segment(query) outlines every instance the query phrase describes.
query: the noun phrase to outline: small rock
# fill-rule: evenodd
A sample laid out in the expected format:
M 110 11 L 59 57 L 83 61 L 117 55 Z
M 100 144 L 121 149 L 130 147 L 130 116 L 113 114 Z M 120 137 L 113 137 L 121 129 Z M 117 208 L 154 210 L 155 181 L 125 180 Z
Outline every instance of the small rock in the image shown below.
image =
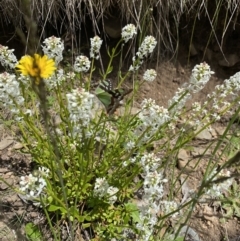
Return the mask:
M 193 161 L 185 160 L 181 160 L 179 159 L 177 163 L 177 165 L 178 169 L 182 171 L 182 172 L 186 174 L 191 174 L 189 173 L 195 172 L 196 165 Z
M 19 209 L 15 211 L 19 216 L 22 216 L 26 211 L 23 209 Z M 22 205 L 22 204 L 21 203 L 21 205 Z
M 122 26 L 121 25 L 121 20 L 117 17 L 116 16 L 110 17 L 110 16 L 104 19 L 104 28 L 106 33 L 112 38 L 117 38 L 121 37 Z
M 53 117 L 53 120 L 54 126 L 59 126 L 62 122 L 61 117 L 58 115 L 57 115 Z
M 179 235 L 186 237 L 184 239 L 184 240 L 188 240 L 201 241 L 201 240 L 195 230 L 194 231 L 191 227 L 187 226 L 183 226 L 180 231 Z
M 4 173 L 8 172 L 8 169 L 6 168 L 0 168 L 0 173 Z
M 191 43 L 190 46 L 190 55 L 192 56 L 196 56 L 198 53 L 193 43 Z
M 5 200 L 10 203 L 14 203 L 18 201 L 19 200 L 19 196 L 18 198 L 17 194 L 14 194 L 10 196 Z M 14 205 L 15 207 L 15 204 Z
M 144 85 L 143 93 L 144 91 L 145 93 L 150 91 L 151 89 L 149 85 L 148 84 Z
M 212 128 L 210 129 L 212 130 L 209 130 L 212 136 L 212 138 L 216 138 L 218 136 L 216 130 Z
M 204 155 L 211 155 L 211 150 L 209 149 L 198 147 L 194 147 L 192 151 L 191 150 L 191 155 L 194 157 L 201 155 L 201 156 Z
M 30 214 L 31 218 L 37 218 L 39 215 L 39 213 L 35 212 L 31 212 Z
M 6 180 L 7 179 L 15 175 L 14 174 L 13 172 L 7 172 L 5 175 Z
M 23 145 L 22 144 L 18 142 L 19 143 L 14 144 L 13 149 L 18 150 L 18 149 L 22 149 L 23 147 Z
M 5 154 L 1 156 L 1 160 L 4 161 L 9 161 L 10 160 L 10 156 L 9 156 Z
M 189 155 L 187 154 L 186 150 L 182 149 L 180 149 L 178 155 L 178 159 L 180 160 L 184 160 L 182 161 L 187 160 L 189 159 Z
M 205 129 L 203 130 L 199 133 L 196 135 L 196 139 L 209 140 L 213 139 L 212 138 L 212 136 L 209 130 Z M 195 132 L 195 133 L 200 132 L 198 131 L 202 128 L 200 126 Z
M 0 180 L 0 190 L 5 190 L 9 187 L 5 182 L 1 182 Z
M 7 137 L 3 139 L 0 143 L 0 150 L 4 150 L 6 148 L 14 142 L 13 138 L 9 136 L 7 136 Z
M 7 172 L 6 174 L 5 174 L 1 177 L 4 182 L 2 181 L 0 181 L 0 189 L 4 190 L 13 185 L 14 183 L 14 178 L 10 178 L 11 174 L 10 177 Z
M 223 136 L 224 131 L 225 133 L 226 127 L 218 127 L 214 130 L 216 130 L 217 134 L 221 136 L 222 134 Z
M 14 202 L 14 207 L 16 208 L 17 206 L 17 210 L 20 206 L 21 208 L 23 205 L 22 201 L 19 199 L 18 200 Z
M 224 56 L 227 57 L 223 59 L 218 62 L 219 65 L 223 67 L 231 67 L 235 65 L 236 63 L 240 61 L 239 57 L 235 54 L 231 54 Z

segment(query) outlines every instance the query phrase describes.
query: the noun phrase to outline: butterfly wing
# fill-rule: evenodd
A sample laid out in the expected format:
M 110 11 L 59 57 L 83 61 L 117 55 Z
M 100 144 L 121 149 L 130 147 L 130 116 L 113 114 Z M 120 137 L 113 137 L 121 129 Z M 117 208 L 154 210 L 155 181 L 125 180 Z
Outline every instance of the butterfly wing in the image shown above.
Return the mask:
M 101 89 L 99 90 L 104 90 L 104 94 L 108 94 L 108 100 L 104 99 L 105 103 L 103 102 L 106 107 L 107 111 L 107 113 L 112 114 L 113 114 L 120 105 L 121 107 L 121 102 L 125 96 L 132 92 L 132 89 L 125 90 L 121 89 L 113 89 L 113 86 L 111 81 L 109 80 L 106 80 L 102 81 L 96 90 Z M 103 97 L 99 96 L 99 94 L 97 94 L 97 95 L 102 102 Z

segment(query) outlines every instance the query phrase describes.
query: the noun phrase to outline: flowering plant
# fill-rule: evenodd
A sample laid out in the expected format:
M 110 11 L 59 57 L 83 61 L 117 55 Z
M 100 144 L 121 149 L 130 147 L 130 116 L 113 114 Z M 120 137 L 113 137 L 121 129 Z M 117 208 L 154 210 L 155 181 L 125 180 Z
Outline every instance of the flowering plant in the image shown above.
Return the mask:
M 203 105 L 208 107 L 210 102 L 214 111 L 207 113 L 200 103 L 193 103 L 190 117 L 184 107 L 191 96 L 202 89 L 213 73 L 205 62 L 194 67 L 189 83 L 179 89 L 166 108 L 159 106 L 153 99 L 144 99 L 136 113 L 132 113 L 133 95 L 128 97 L 124 107 L 124 114 L 118 115 L 108 110 L 90 87 L 95 66 L 93 62 L 100 58 L 101 39 L 96 35 L 91 41 L 90 58 L 82 55 L 76 57 L 72 70 L 67 72 L 59 66 L 62 56 L 63 45 L 60 39 L 53 37 L 46 39 L 42 47 L 44 55 L 25 56 L 17 63 L 12 51 L 0 45 L 0 60 L 6 68 L 17 69 L 17 74 L 4 73 L 0 74 L 0 101 L 3 107 L 9 109 L 17 121 L 21 131 L 21 139 L 32 159 L 39 167 L 37 172 L 21 177 L 19 191 L 24 199 L 41 205 L 44 210 L 70 222 L 78 221 L 84 230 L 91 230 L 93 240 L 151 240 L 163 237 L 158 232 L 166 219 L 173 218 L 181 221 L 182 204 L 178 203 L 174 190 L 174 185 L 180 176 L 165 171 L 168 166 L 175 167 L 174 156 L 202 130 L 207 128 L 239 101 L 239 97 L 234 95 L 234 91 L 239 91 L 238 74 L 217 88 Z M 142 80 L 136 79 L 136 73 L 145 59 L 152 53 L 157 43 L 153 36 L 146 36 L 140 46 L 127 73 L 121 74 L 117 89 L 112 88 L 111 82 L 105 80 L 112 69 L 112 62 L 118 48 L 113 48 L 107 70 L 102 72 L 102 78 L 98 86 L 109 94 L 112 107 L 119 107 L 125 96 L 119 89 L 125 81 L 127 76 L 132 75 L 135 79 L 136 86 L 132 87 L 134 94 L 143 81 L 154 81 L 157 75 L 156 71 L 152 69 L 146 70 Z M 216 180 L 216 164 L 209 161 L 205 182 L 196 194 L 199 198 L 205 191 L 206 184 Z M 131 24 L 123 28 L 121 41 L 116 45 L 122 47 L 137 34 L 137 29 Z M 228 94 L 233 94 L 233 102 L 227 103 L 223 98 Z M 196 198 L 183 204 L 191 210 Z M 221 188 L 213 186 L 212 195 L 221 192 Z M 185 124 L 181 129 L 176 130 L 177 123 L 183 120 Z M 187 124 L 193 127 L 186 131 Z M 195 124 L 201 129 L 196 131 Z

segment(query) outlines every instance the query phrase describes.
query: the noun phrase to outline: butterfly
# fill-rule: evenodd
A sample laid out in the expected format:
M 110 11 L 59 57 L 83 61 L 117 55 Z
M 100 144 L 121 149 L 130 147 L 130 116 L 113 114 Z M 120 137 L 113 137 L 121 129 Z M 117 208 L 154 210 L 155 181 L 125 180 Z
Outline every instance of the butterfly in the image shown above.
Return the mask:
M 95 91 L 96 95 L 105 106 L 108 114 L 112 114 L 121 106 L 121 102 L 124 98 L 124 97 L 132 92 L 132 89 L 125 90 L 121 88 L 122 89 L 114 89 L 112 84 L 111 80 L 108 79 L 101 82 Z

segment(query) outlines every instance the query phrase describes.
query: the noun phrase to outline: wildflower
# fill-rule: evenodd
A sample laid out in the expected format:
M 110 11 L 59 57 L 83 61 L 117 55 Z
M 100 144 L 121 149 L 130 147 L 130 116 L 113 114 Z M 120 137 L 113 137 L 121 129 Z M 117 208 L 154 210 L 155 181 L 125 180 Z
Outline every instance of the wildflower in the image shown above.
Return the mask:
M 74 70 L 78 73 L 83 72 L 87 72 L 89 70 L 90 66 L 90 62 L 88 58 L 85 56 L 81 55 L 77 57 L 74 64 Z
M 26 88 L 28 88 L 30 85 L 30 80 L 31 82 L 30 76 L 26 76 L 22 74 L 20 74 L 17 79 L 18 79 L 19 82 L 23 83 Z
M 141 105 L 142 106 L 141 110 L 138 115 L 139 118 L 142 122 L 142 126 L 147 127 L 151 127 L 156 130 L 165 123 L 170 120 L 169 113 L 168 115 L 168 110 L 163 107 L 158 106 L 155 102 L 155 100 L 152 100 L 151 98 L 149 99 L 144 99 Z
M 1 45 L 0 46 L 0 61 L 3 67 L 4 66 L 6 68 L 14 69 L 17 62 L 17 58 L 16 57 L 13 53 L 14 49 L 7 49 L 9 48 Z
M 55 75 L 50 76 L 47 80 L 46 82 L 46 86 L 50 89 L 52 89 L 56 87 L 66 80 L 66 75 L 64 73 L 63 69 L 58 69 L 55 74 Z
M 172 115 L 175 114 L 173 115 L 179 114 L 181 109 L 185 106 L 186 102 L 191 98 L 192 94 L 192 93 L 196 93 L 203 89 L 203 88 L 209 80 L 211 76 L 214 72 L 212 71 L 211 70 L 209 65 L 205 63 L 201 63 L 200 65 L 196 65 L 192 71 L 189 84 L 184 84 L 182 88 L 179 88 L 175 95 L 169 102 L 169 108 Z
M 74 72 L 68 72 L 66 75 L 66 77 L 70 79 L 74 79 L 76 75 Z
M 48 177 L 49 176 L 50 170 L 48 168 L 44 167 L 39 167 L 38 170 L 39 174 L 42 176 Z
M 64 45 L 60 38 L 58 38 L 54 36 L 51 37 L 47 38 L 46 38 L 43 43 L 46 44 L 42 46 L 42 47 L 44 54 L 48 56 L 48 58 L 53 59 L 57 65 L 63 58 L 63 57 L 62 53 L 64 49 Z
M 138 59 L 142 59 L 152 53 L 157 44 L 157 43 L 156 39 L 152 36 L 146 36 L 141 45 L 137 53 L 135 54 L 140 58 Z
M 22 191 L 27 199 L 32 200 L 38 198 L 39 198 L 40 195 L 43 194 L 44 189 L 46 186 L 47 185 L 46 182 L 43 177 L 47 177 L 49 172 L 48 168 L 40 167 L 39 170 L 34 172 L 34 176 L 33 174 L 29 174 L 28 176 L 24 176 L 20 177 L 20 183 L 19 181 L 20 187 L 20 191 Z
M 125 26 L 122 30 L 121 36 L 125 43 L 129 41 L 129 40 L 133 38 L 133 36 L 137 34 L 136 28 L 133 24 L 129 24 Z
M 93 37 L 95 38 L 90 38 L 91 43 L 90 56 L 92 58 L 98 59 L 99 57 L 99 52 L 103 41 L 97 36 Z
M 163 184 L 167 182 L 167 180 L 163 178 L 163 174 L 156 169 L 161 165 L 161 161 L 158 157 L 153 154 L 146 154 L 142 156 L 138 156 L 137 160 L 140 157 L 139 165 L 140 164 L 143 170 L 142 176 L 144 180 L 142 188 L 142 198 L 141 196 L 142 201 L 141 205 L 138 205 L 139 213 L 140 218 L 138 223 L 137 223 L 136 227 L 141 234 L 141 240 L 148 240 L 152 234 L 154 227 L 157 223 L 158 219 L 157 217 L 160 210 L 160 206 L 159 204 L 162 200 L 164 193 Z
M 233 183 L 233 178 L 230 178 L 231 176 L 229 171 L 221 170 L 221 172 L 217 173 L 217 169 L 215 168 L 210 174 L 208 177 L 208 180 L 212 179 L 213 181 L 218 179 L 219 178 L 227 178 L 225 177 L 229 178 L 225 180 L 220 183 L 216 184 L 213 184 L 211 188 L 205 193 L 211 196 L 215 198 L 221 196 L 222 194 L 223 193 L 229 190 L 229 189 Z
M 73 89 L 71 93 L 67 94 L 68 105 L 68 109 L 70 114 L 70 118 L 72 122 L 77 123 L 81 122 L 81 124 L 85 127 L 89 124 L 90 120 L 94 117 L 93 109 L 94 103 L 94 95 L 88 92 L 81 88 L 77 88 L 79 89 Z
M 94 195 L 100 198 L 104 198 L 105 197 L 109 203 L 113 204 L 117 199 L 116 195 L 115 195 L 118 191 L 119 189 L 115 187 L 111 186 L 110 187 L 106 179 L 107 178 L 97 178 L 95 182 L 94 191 L 93 190 Z
M 35 83 L 38 84 L 40 83 L 40 79 L 43 78 L 47 78 L 51 76 L 56 69 L 54 61 L 52 59 L 48 59 L 48 58 L 45 54 L 42 58 L 40 55 L 36 54 L 34 54 L 34 57 L 32 57 L 27 55 L 22 57 L 17 66 L 16 67 L 20 73 L 21 72 L 24 75 L 33 77 L 34 79 L 35 77 Z
M 148 154 L 145 154 L 145 155 L 141 157 L 140 161 L 142 168 L 143 166 L 144 172 L 144 173 L 148 173 L 151 169 L 151 171 L 155 171 L 161 164 L 161 159 L 157 157 L 152 153 Z
M 31 174 L 27 175 L 29 176 L 21 176 L 20 179 L 21 180 L 19 184 L 23 187 L 20 188 L 21 191 L 24 191 L 28 189 L 31 185 L 31 183 L 35 183 L 37 180 L 38 179 Z
M 130 141 L 126 143 L 125 148 L 125 149 L 129 151 L 136 147 L 136 143 L 135 142 L 130 140 Z
M 156 46 L 157 43 L 156 39 L 152 36 L 146 36 L 141 45 L 137 53 L 136 52 L 136 56 L 133 57 L 133 64 L 130 66 L 129 71 L 134 71 L 138 70 L 141 65 L 143 62 L 144 58 L 145 58 L 150 54 L 151 54 Z
M 146 143 L 153 136 L 159 131 L 160 127 L 166 123 L 170 120 L 170 116 L 169 115 L 168 110 L 163 107 L 158 106 L 155 102 L 156 101 L 151 99 L 147 99 L 143 100 L 141 110 L 137 115 L 136 117 L 138 118 L 139 122 L 138 128 L 134 130 L 134 135 L 137 136 L 141 136 L 141 138 L 138 143 L 138 145 L 141 144 Z
M 143 76 L 143 79 L 146 81 L 150 82 L 154 81 L 157 75 L 156 71 L 153 69 L 150 69 L 146 70 Z
M 110 203 L 112 204 L 116 202 L 117 198 L 117 196 L 115 195 L 119 190 L 118 188 L 110 186 L 107 190 L 109 204 Z
M 97 196 L 101 198 L 105 196 L 109 187 L 109 185 L 106 179 L 107 178 L 96 178 L 94 189 L 93 193 L 94 193 L 95 196 Z
M 189 100 L 191 97 L 191 95 L 186 88 L 178 88 L 177 92 L 175 94 L 172 99 L 168 101 L 168 105 L 170 110 L 170 114 L 171 113 L 173 117 L 173 115 L 179 113 L 179 112 L 185 105 L 188 99 Z
M 188 90 L 193 92 L 194 93 L 199 92 L 206 84 L 209 80 L 212 74 L 215 72 L 211 71 L 210 66 L 206 63 L 205 62 L 198 65 L 196 65 L 192 71 L 192 74 L 190 78 L 190 84 L 188 88 Z
M 20 106 L 24 103 L 24 99 L 22 96 L 19 85 L 19 82 L 14 74 L 10 74 L 6 72 L 0 74 L 0 101 L 4 107 L 6 107 L 11 110 L 12 113 L 17 113 L 20 111 L 19 110 L 16 106 L 16 104 Z

